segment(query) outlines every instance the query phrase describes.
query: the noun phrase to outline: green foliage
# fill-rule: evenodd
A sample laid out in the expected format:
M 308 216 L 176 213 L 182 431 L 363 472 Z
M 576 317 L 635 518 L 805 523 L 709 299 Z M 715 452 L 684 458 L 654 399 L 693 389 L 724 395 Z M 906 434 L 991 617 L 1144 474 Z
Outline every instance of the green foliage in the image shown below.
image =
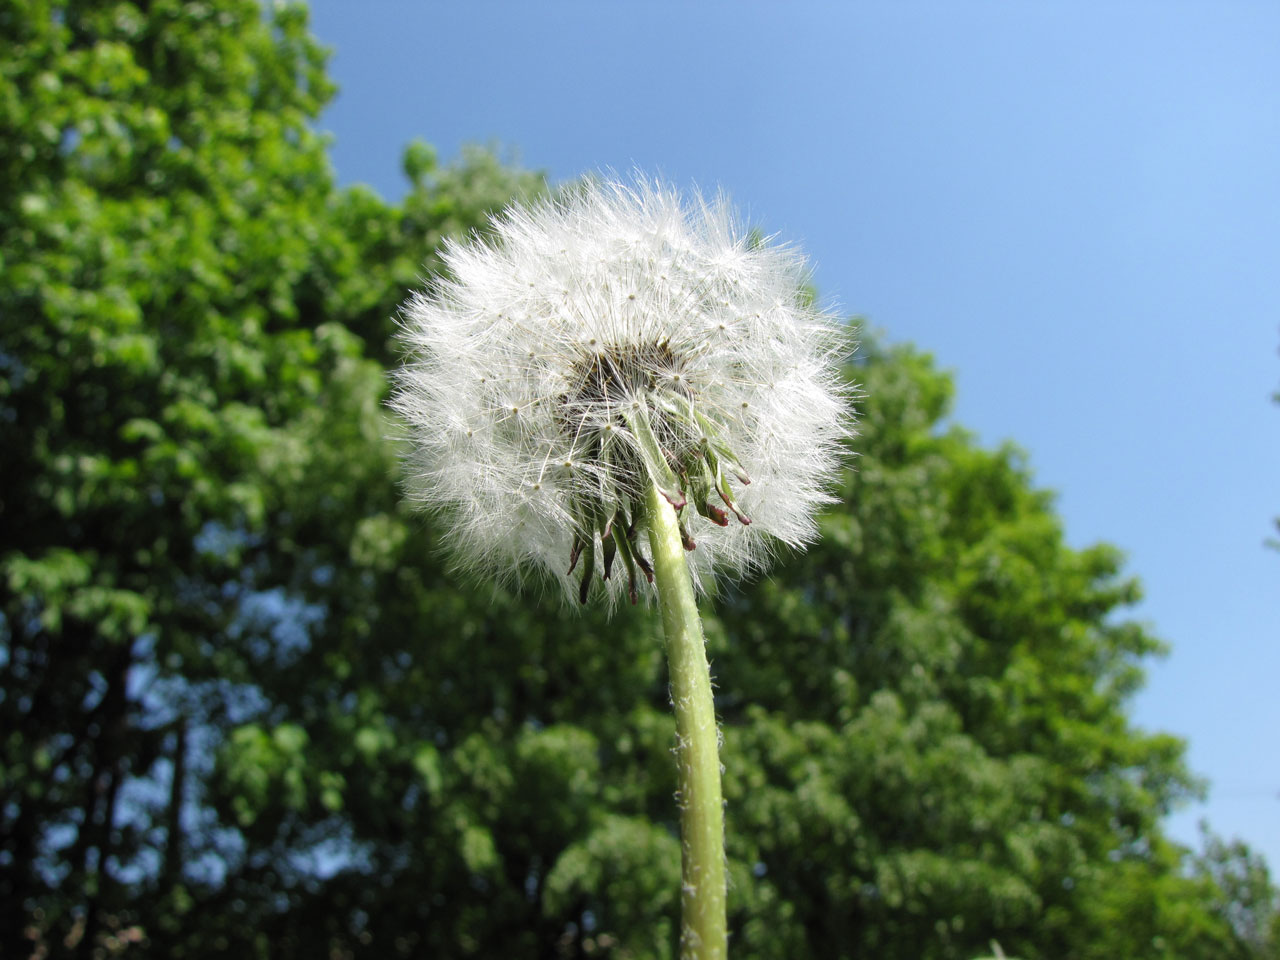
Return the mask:
M 310 125 L 332 92 L 301 7 L 276 6 L 269 17 L 253 2 L 5 3 L 0 8 L 0 442 L 6 461 L 0 480 L 0 636 L 3 640 L 0 775 L 0 930 L 92 950 L 146 890 L 173 909 L 145 927 L 153 943 L 184 925 L 210 869 L 229 896 L 253 849 L 282 819 L 332 815 L 343 806 L 341 776 L 311 768 L 303 726 L 273 719 L 263 690 L 307 684 L 293 669 L 312 619 L 328 613 L 354 646 L 363 636 L 326 597 L 340 591 L 354 600 L 367 568 L 380 571 L 382 542 L 410 534 L 389 479 L 396 466 L 380 410 L 383 368 L 368 357 L 385 350 L 395 301 L 443 235 L 483 225 L 488 210 L 540 182 L 476 153 L 445 169 L 417 156 L 411 198 L 395 209 L 365 191 L 335 191 L 324 146 Z M 372 706 L 366 736 L 353 729 L 350 743 L 367 755 L 388 736 Z M 244 831 L 248 848 L 202 818 L 216 815 Z
M 437 531 L 401 506 L 383 401 L 396 306 L 446 236 L 484 228 L 488 211 L 543 184 L 479 151 L 443 167 L 424 143 L 405 152 L 408 197 L 392 206 L 365 189 L 336 189 L 313 121 L 331 92 L 302 10 L 252 2 L 4 2 L 0 7 L 0 647 L 0 917 L 4 954 L 141 952 L 157 956 L 672 957 L 679 900 L 672 728 L 658 625 L 643 607 L 611 620 L 458 580 L 438 562 Z M 1275 894 L 1262 863 L 1244 848 L 1209 839 L 1198 859 L 1163 838 L 1159 817 L 1195 789 L 1176 739 L 1134 730 L 1124 710 L 1158 641 L 1119 615 L 1138 595 L 1111 547 L 1073 551 L 1015 449 L 985 450 L 946 420 L 952 385 L 922 353 L 871 347 L 851 372 L 867 392 L 859 455 L 813 549 L 706 607 L 724 733 L 733 938 L 737 957 L 970 958 L 1000 946 L 1026 958 L 1276 956 Z

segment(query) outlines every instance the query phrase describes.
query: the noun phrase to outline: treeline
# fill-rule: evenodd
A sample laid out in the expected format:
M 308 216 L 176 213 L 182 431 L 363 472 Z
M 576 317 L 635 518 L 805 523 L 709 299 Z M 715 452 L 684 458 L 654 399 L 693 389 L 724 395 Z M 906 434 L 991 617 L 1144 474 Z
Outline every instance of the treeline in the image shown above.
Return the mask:
M 546 184 L 479 151 L 443 166 L 424 144 L 406 150 L 407 197 L 397 204 L 336 184 L 314 122 L 332 91 L 302 8 L 263 10 L 257 2 L 2 2 L 0 16 L 0 926 L 4 956 L 649 958 L 674 956 L 680 870 L 664 660 L 652 611 L 627 609 L 612 619 L 458 579 L 441 563 L 434 527 L 402 506 L 384 401 L 397 303 L 433 268 L 440 239 L 483 227 L 489 212 Z M 1276 893 L 1256 855 L 1210 837 L 1196 855 L 1165 838 L 1160 817 L 1198 789 L 1177 739 L 1134 729 L 1125 707 L 1159 641 L 1118 614 L 1138 596 L 1112 547 L 1067 548 L 1049 495 L 1035 488 L 1016 449 L 985 450 L 960 428 L 943 428 L 953 385 L 922 352 L 868 343 L 848 374 L 866 391 L 857 456 L 814 550 L 788 558 L 768 578 L 705 605 L 725 746 L 732 940 L 737 958 L 973 958 L 997 941 L 1009 956 L 1063 960 L 1146 957 L 1214 960 L 1277 957 Z

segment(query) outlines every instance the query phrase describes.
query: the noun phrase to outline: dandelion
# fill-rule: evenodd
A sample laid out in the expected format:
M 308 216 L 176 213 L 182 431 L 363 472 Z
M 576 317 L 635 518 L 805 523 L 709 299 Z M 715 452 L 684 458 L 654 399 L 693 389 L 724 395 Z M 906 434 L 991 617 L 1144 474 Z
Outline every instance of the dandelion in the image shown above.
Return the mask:
M 443 514 L 455 557 L 485 572 L 520 579 L 546 571 L 584 604 L 592 593 L 635 601 L 652 573 L 639 535 L 645 531 L 645 500 L 653 484 L 676 510 L 694 582 L 705 591 L 717 574 L 738 575 L 764 569 L 778 544 L 799 546 L 815 536 L 813 516 L 837 464 L 848 409 L 835 365 L 845 347 L 840 324 L 811 305 L 802 259 L 789 248 L 764 245 L 740 228 L 724 201 L 683 203 L 676 192 L 659 184 L 603 182 L 529 209 L 515 207 L 494 221 L 492 242 L 450 243 L 442 253 L 448 277 L 404 305 L 404 337 L 412 358 L 399 374 L 395 406 L 411 430 L 410 496 Z
M 724 856 L 717 739 L 707 663 L 693 591 L 708 589 L 717 576 L 739 576 L 764 569 L 779 545 L 799 546 L 815 537 L 814 511 L 824 502 L 849 428 L 848 397 L 837 368 L 848 346 L 843 325 L 812 303 L 803 259 L 791 248 L 766 243 L 741 227 L 724 199 L 686 201 L 664 183 L 595 181 L 560 198 L 506 211 L 492 222 L 492 239 L 445 245 L 445 277 L 404 304 L 403 317 L 409 360 L 399 372 L 393 403 L 409 429 L 409 495 L 443 516 L 450 545 L 461 562 L 484 572 L 522 580 L 540 571 L 559 581 L 568 597 L 637 600 L 655 580 L 666 635 L 678 732 L 684 845 L 683 956 L 724 957 Z

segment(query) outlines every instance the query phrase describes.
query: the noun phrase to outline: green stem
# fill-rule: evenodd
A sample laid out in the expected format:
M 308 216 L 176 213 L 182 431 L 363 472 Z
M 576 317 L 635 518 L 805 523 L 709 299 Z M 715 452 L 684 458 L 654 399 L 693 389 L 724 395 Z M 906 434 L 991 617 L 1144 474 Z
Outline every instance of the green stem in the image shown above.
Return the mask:
M 718 737 L 705 643 L 675 511 L 654 484 L 648 492 L 648 525 L 658 597 L 667 643 L 671 695 L 676 717 L 682 845 L 682 960 L 727 960 L 725 851 Z

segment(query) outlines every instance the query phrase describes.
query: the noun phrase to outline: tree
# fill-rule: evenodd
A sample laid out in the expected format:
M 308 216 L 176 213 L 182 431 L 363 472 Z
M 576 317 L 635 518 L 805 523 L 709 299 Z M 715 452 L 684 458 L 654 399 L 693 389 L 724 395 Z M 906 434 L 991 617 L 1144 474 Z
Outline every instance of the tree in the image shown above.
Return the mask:
M 919 353 L 873 349 L 861 372 L 868 398 L 861 457 L 818 545 L 767 584 L 765 604 L 745 593 L 722 606 L 726 640 L 717 660 L 739 703 L 726 705 L 728 783 L 732 785 L 736 737 L 745 737 L 743 769 L 755 779 L 728 788 L 731 830 L 743 862 L 760 864 L 757 888 L 794 905 L 795 955 L 973 956 L 993 939 L 1017 957 L 1227 956 L 1223 922 L 1180 870 L 1181 854 L 1161 834 L 1158 818 L 1195 789 L 1173 737 L 1138 733 L 1125 720 L 1124 704 L 1141 679 L 1137 663 L 1160 648 L 1146 631 L 1113 615 L 1137 597 L 1137 584 L 1121 576 L 1118 552 L 1104 545 L 1077 552 L 1066 547 L 1049 495 L 1035 489 L 1016 449 L 983 450 L 959 427 L 940 432 L 952 386 Z M 785 921 L 779 916 L 760 928 L 771 941 Z M 796 824 L 784 841 L 768 825 L 780 822 Z
M 331 92 L 302 10 L 245 3 L 10 3 L 0 7 L 0 443 L 0 915 L 6 954 L 143 952 L 160 956 L 672 956 L 678 902 L 672 737 L 658 627 L 644 607 L 607 619 L 460 579 L 440 564 L 436 529 L 401 505 L 383 400 L 395 309 L 443 236 L 485 226 L 485 212 L 543 184 L 481 152 L 442 167 L 424 144 L 405 154 L 411 192 L 400 205 L 334 183 L 313 120 Z M 1160 833 L 1159 816 L 1195 788 L 1175 739 L 1133 730 L 1124 707 L 1158 641 L 1117 614 L 1138 595 L 1113 548 L 1068 549 L 1051 505 L 1014 449 L 984 450 L 960 429 L 942 429 L 952 386 L 923 353 L 870 346 L 849 374 L 866 387 L 862 438 L 820 543 L 751 587 L 706 605 L 724 731 L 734 938 L 738 957 L 975 957 L 995 938 L 1012 957 L 1274 956 L 1273 890 L 1255 857 L 1211 847 L 1199 867 Z
M 3 641 L 0 924 L 8 936 L 71 944 L 86 957 L 116 928 L 128 930 L 140 891 L 164 906 L 147 935 L 180 926 L 193 878 L 237 870 L 237 840 L 200 805 L 209 749 L 226 726 L 255 711 L 253 676 L 284 677 L 314 608 L 302 600 L 295 584 L 319 577 L 336 541 L 316 536 L 319 525 L 361 501 L 335 481 L 369 481 L 386 496 L 392 457 L 381 453 L 381 366 L 363 357 L 362 335 L 381 348 L 398 288 L 417 275 L 427 250 L 446 232 L 483 224 L 485 209 L 538 182 L 477 153 L 443 171 L 421 147 L 408 153 L 413 198 L 395 211 L 366 191 L 335 192 L 322 140 L 309 126 L 332 92 L 301 8 L 280 6 L 266 20 L 256 2 L 205 4 L 160 1 L 146 6 L 72 2 L 4 3 L 0 16 L 0 246 L 4 251 L 0 289 L 0 441 L 7 461 L 0 483 L 0 637 Z M 336 476 L 326 466 L 343 457 L 341 436 L 372 457 Z M 359 266 L 372 258 L 381 268 L 371 284 Z

